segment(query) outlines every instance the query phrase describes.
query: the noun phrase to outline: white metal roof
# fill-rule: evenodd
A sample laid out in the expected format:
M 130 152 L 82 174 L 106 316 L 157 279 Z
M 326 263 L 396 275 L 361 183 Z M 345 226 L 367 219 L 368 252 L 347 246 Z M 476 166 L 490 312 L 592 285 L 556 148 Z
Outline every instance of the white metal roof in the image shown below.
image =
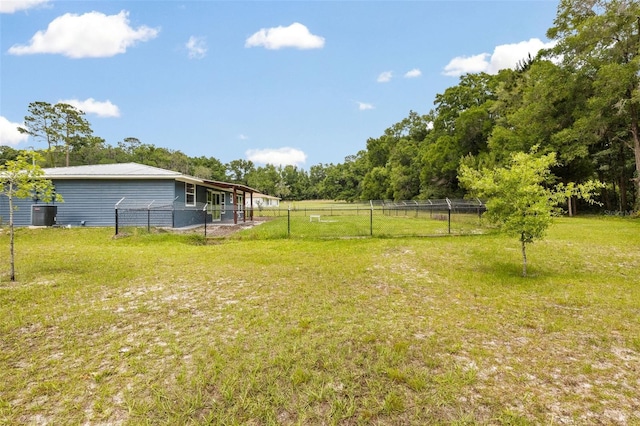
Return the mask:
M 45 178 L 50 179 L 173 179 L 178 181 L 194 183 L 210 187 L 221 189 L 238 189 L 253 193 L 258 191 L 245 185 L 203 179 L 183 174 L 178 172 L 136 163 L 119 163 L 115 164 L 88 165 L 67 167 L 49 168 L 43 169 Z
M 122 163 L 118 164 L 89 165 L 53 168 L 47 168 L 43 169 L 46 178 L 144 178 L 176 178 L 184 176 L 181 173 L 136 163 Z

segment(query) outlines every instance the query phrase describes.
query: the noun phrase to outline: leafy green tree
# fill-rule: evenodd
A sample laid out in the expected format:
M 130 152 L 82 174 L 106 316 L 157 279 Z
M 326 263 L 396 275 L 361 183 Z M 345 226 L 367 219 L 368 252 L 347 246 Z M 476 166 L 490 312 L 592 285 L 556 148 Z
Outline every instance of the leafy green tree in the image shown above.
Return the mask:
M 559 161 L 553 170 L 554 174 L 565 182 L 582 181 L 590 179 L 594 175 L 593 147 L 597 140 L 593 134 L 585 130 L 585 110 L 588 98 L 592 92 L 590 82 L 580 75 L 546 60 L 535 59 L 528 62 L 528 66 L 522 70 L 510 72 L 498 88 L 498 98 L 491 110 L 496 116 L 496 123 L 487 142 L 493 157 L 500 163 L 508 162 L 511 154 L 530 150 L 533 146 L 538 145 L 543 153 L 556 152 Z M 573 201 L 569 205 L 569 214 L 573 214 Z
M 95 136 L 89 136 L 74 144 L 74 148 L 71 154 L 71 165 L 86 165 L 103 163 L 106 155 L 107 148 L 103 138 Z
M 250 172 L 247 177 L 247 185 L 256 189 L 265 194 L 274 195 L 276 194 L 276 186 L 280 179 L 280 175 L 275 166 L 271 164 L 267 164 L 267 165 L 259 167 Z
M 412 199 L 420 193 L 420 169 L 417 164 L 419 148 L 418 142 L 410 139 L 401 138 L 395 147 L 390 157 L 389 162 L 391 166 L 389 181 L 394 200 L 408 200 Z
M 9 209 L 10 249 L 10 280 L 15 282 L 15 249 L 14 212 L 16 208 L 14 204 L 15 199 L 20 198 L 32 198 L 36 193 L 39 200 L 48 202 L 54 199 L 57 201 L 63 201 L 60 195 L 54 193 L 54 188 L 52 182 L 43 178 L 44 172 L 36 163 L 43 160 L 37 153 L 24 151 L 19 154 L 15 160 L 10 160 L 0 166 L 0 194 L 8 197 Z
M 349 202 L 353 202 L 361 198 L 362 190 L 361 185 L 367 170 L 366 152 L 362 149 L 358 154 L 345 157 L 345 162 L 340 164 L 330 164 L 325 166 L 326 175 L 322 185 L 323 191 L 322 198 L 337 200 L 344 200 Z
M 287 165 L 280 168 L 279 172 L 281 177 L 282 183 L 291 191 L 287 196 L 288 198 L 294 200 L 302 200 L 306 198 L 309 191 L 310 182 L 309 177 L 305 171 L 293 165 Z M 281 194 L 275 194 L 283 198 L 285 197 Z
M 362 185 L 362 199 L 367 200 L 384 200 L 393 198 L 393 194 L 391 191 L 391 186 L 389 182 L 389 175 L 387 169 L 384 167 L 375 167 L 368 171 L 363 180 Z
M 324 190 L 323 184 L 326 177 L 326 167 L 322 164 L 318 164 L 316 165 L 312 165 L 309 170 L 309 182 L 308 195 L 309 199 L 318 199 L 323 198 Z
M 467 155 L 477 155 L 487 149 L 487 140 L 495 123 L 495 115 L 491 112 L 497 96 L 496 91 L 499 83 L 503 78 L 503 74 L 493 75 L 481 73 L 479 74 L 469 74 L 462 76 L 458 85 L 447 89 L 435 99 L 436 108 L 430 113 L 433 118 L 433 128 L 421 145 L 421 192 L 424 197 L 441 197 L 457 195 L 460 191 L 457 179 L 457 171 L 461 158 Z
M 419 153 L 420 146 L 430 132 L 431 122 L 431 117 L 410 111 L 409 116 L 385 130 L 384 134 L 378 138 L 370 138 L 367 142 L 366 157 L 359 167 L 364 171 L 361 187 L 361 198 L 366 199 L 414 199 L 420 192 L 420 179 L 421 161 Z
M 226 168 L 224 164 L 219 160 L 213 157 L 207 157 L 202 156 L 190 158 L 190 162 L 195 171 L 199 167 L 203 167 L 207 169 L 206 178 L 214 180 L 223 181 L 227 180 L 226 173 Z M 197 175 L 195 176 L 202 177 L 206 177 Z
M 635 0 L 561 0 L 553 26 L 546 32 L 549 38 L 557 41 L 556 46 L 549 51 L 549 56 L 561 59 L 562 66 L 591 80 L 594 88 L 593 96 L 589 100 L 588 116 L 583 124 L 597 136 L 607 132 L 615 132 L 616 136 L 632 154 L 635 161 L 635 208 L 640 211 L 640 3 Z
M 20 151 L 15 149 L 8 146 L 0 146 L 0 164 L 4 164 L 9 160 L 15 160 L 20 153 Z
M 248 160 L 239 159 L 237 160 L 233 160 L 227 164 L 226 168 L 231 182 L 241 184 L 248 185 L 248 177 L 255 168 L 254 163 Z
M 486 200 L 487 211 L 485 215 L 491 223 L 495 224 L 505 233 L 518 237 L 521 244 L 523 262 L 522 275 L 527 276 L 527 262 L 526 249 L 528 244 L 544 237 L 546 231 L 552 222 L 552 218 L 561 212 L 558 206 L 571 196 L 579 196 L 591 201 L 591 194 L 598 185 L 591 182 L 580 185 L 574 184 L 551 186 L 553 178 L 549 169 L 556 164 L 556 153 L 537 156 L 534 149 L 529 153 L 516 153 L 512 155 L 510 163 L 504 167 L 477 170 L 470 167 L 465 160 L 460 167 L 459 176 L 460 183 L 471 191 L 472 195 Z

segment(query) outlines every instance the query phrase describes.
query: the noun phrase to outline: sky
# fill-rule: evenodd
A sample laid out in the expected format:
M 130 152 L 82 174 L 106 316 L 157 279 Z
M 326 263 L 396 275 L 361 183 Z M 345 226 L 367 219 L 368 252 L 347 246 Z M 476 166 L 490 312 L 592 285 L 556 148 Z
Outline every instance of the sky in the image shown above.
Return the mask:
M 18 132 L 31 102 L 68 103 L 83 111 L 95 134 L 113 146 L 129 136 L 147 144 L 180 151 L 192 157 L 214 157 L 225 163 L 243 158 L 256 164 L 293 165 L 305 169 L 318 164 L 337 164 L 365 149 L 367 139 L 380 137 L 385 130 L 409 115 L 411 110 L 424 115 L 433 109 L 436 95 L 457 84 L 462 74 L 482 72 L 494 73 L 503 68 L 513 68 L 518 61 L 552 44 L 544 35 L 556 16 L 557 0 L 447 1 L 191 1 L 169 0 L 103 1 L 1 0 L 0 5 L 0 144 L 19 149 L 46 149 L 46 144 Z

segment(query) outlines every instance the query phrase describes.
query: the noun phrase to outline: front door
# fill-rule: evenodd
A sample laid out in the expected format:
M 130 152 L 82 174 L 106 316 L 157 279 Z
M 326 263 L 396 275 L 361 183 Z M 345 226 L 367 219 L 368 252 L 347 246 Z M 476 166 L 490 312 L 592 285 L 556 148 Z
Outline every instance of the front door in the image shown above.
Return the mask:
M 212 217 L 212 221 L 221 221 L 221 193 L 210 190 L 208 190 L 207 195 L 207 208 L 208 212 Z

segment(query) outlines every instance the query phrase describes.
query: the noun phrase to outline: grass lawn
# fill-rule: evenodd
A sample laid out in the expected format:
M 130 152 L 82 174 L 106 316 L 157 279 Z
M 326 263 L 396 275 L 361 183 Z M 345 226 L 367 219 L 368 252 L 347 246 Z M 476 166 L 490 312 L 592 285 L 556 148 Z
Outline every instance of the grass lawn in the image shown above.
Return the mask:
M 567 424 L 640 424 L 640 221 L 617 218 L 558 219 L 545 240 L 533 244 L 528 251 L 529 277 L 521 279 L 521 257 L 518 240 L 492 234 L 432 238 L 258 239 L 249 235 L 207 241 L 196 235 L 143 234 L 113 240 L 113 229 L 19 229 L 16 240 L 18 283 L 8 282 L 8 231 L 0 233 L 0 424 L 169 424 L 280 425 Z

